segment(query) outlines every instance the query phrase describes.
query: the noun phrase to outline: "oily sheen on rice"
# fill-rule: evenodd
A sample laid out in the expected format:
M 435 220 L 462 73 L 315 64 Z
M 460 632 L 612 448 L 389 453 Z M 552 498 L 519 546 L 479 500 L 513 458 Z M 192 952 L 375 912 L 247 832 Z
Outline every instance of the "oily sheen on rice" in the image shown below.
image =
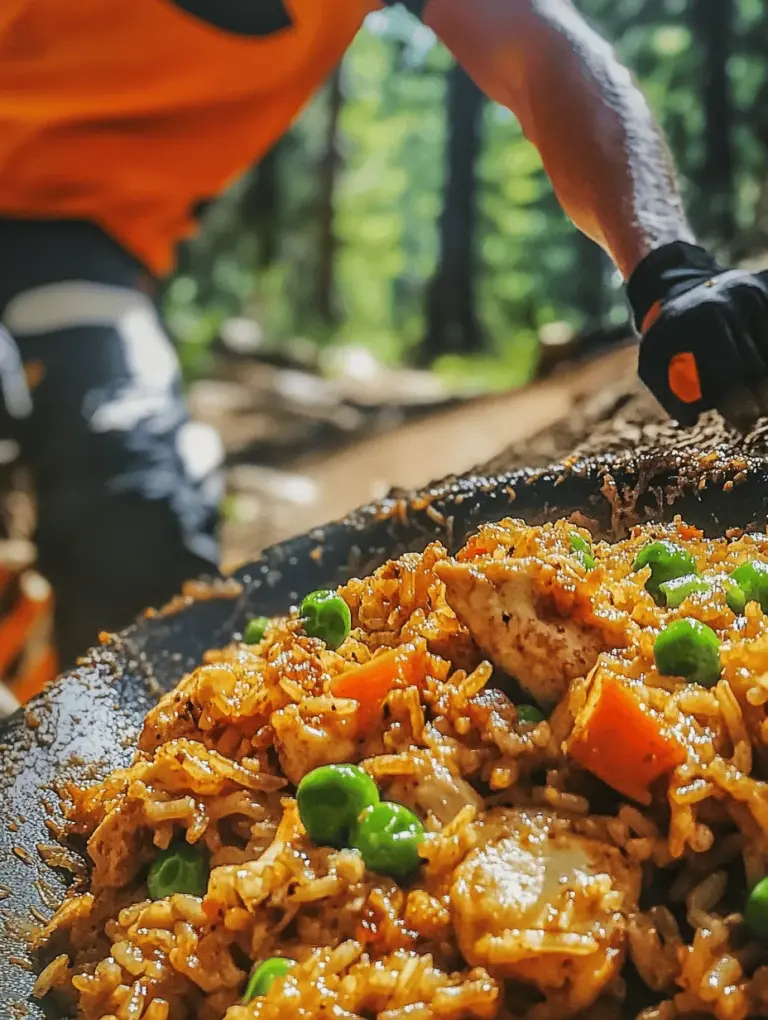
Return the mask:
M 260 643 L 215 650 L 148 714 L 133 764 L 92 785 L 64 790 L 71 832 L 86 837 L 93 868 L 88 885 L 75 889 L 39 937 L 52 959 L 38 979 L 37 992 L 67 997 L 84 1020 L 258 1020 L 311 1017 L 566 1020 L 573 1017 L 667 1019 L 692 1015 L 728 1020 L 768 1015 L 768 948 L 743 922 L 748 891 L 768 873 L 768 620 L 757 600 L 734 613 L 719 578 L 747 560 L 768 562 L 768 541 L 762 534 L 710 541 L 684 523 L 638 528 L 622 543 L 595 542 L 568 520 L 536 528 L 510 519 L 482 528 L 453 559 L 436 543 L 339 589 L 352 617 L 352 632 L 334 652 L 304 632 L 298 614 L 273 620 Z M 370 871 L 357 849 L 314 845 L 299 815 L 295 787 L 313 768 L 339 762 L 361 764 L 387 800 L 407 806 L 425 826 L 418 871 L 401 881 Z M 653 652 L 658 633 L 677 619 L 702 621 L 718 636 L 721 672 L 708 687 L 658 672 Z M 670 610 L 646 591 L 649 570 L 633 568 L 638 550 L 661 538 L 685 550 L 713 585 Z M 204 848 L 209 871 L 205 893 L 148 898 L 147 870 L 158 853 L 180 838 Z M 250 969 L 274 955 L 296 961 L 262 995 L 243 1001 Z M 641 1013 L 626 996 L 629 971 L 647 987 Z M 524 701 L 541 706 L 528 722 L 515 706 Z M 354 669 L 379 660 L 356 690 Z

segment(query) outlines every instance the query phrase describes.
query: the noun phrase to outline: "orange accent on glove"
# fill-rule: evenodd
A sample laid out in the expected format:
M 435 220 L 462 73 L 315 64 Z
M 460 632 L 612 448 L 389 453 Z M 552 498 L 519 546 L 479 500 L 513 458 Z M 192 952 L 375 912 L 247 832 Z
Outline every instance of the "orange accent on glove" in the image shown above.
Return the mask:
M 691 351 L 677 353 L 671 358 L 668 368 L 668 378 L 669 388 L 676 397 L 687 404 L 694 404 L 702 399 L 702 388 L 695 356 Z
M 650 308 L 642 323 L 641 331 L 644 336 L 659 317 L 663 309 L 663 303 L 660 301 L 656 301 Z

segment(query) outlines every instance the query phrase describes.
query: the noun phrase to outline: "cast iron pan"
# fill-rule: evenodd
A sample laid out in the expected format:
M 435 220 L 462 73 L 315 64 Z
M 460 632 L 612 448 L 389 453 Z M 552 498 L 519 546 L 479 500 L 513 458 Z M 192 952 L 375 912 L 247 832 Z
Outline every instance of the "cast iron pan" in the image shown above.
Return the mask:
M 0 1017 L 32 1019 L 62 1017 L 55 1004 L 30 999 L 36 962 L 30 958 L 24 933 L 65 893 L 69 873 L 45 864 L 46 848 L 56 843 L 47 824 L 60 818 L 55 788 L 63 779 L 93 776 L 129 761 L 141 721 L 158 690 L 173 686 L 185 671 L 197 664 L 206 649 L 227 643 L 250 615 L 284 612 L 305 592 L 365 573 L 392 556 L 422 547 L 436 537 L 453 549 L 480 523 L 512 515 L 536 524 L 580 511 L 595 519 L 606 534 L 618 534 L 636 519 L 668 519 L 677 512 L 712 535 L 733 527 L 763 527 L 768 501 L 768 460 L 748 461 L 723 448 L 708 455 L 656 455 L 638 461 L 630 458 L 572 463 L 538 472 L 516 472 L 502 476 L 453 479 L 409 497 L 393 494 L 381 504 L 358 510 L 345 519 L 268 549 L 260 560 L 239 570 L 240 592 L 195 601 L 158 616 L 144 619 L 90 655 L 85 665 L 58 680 L 0 730 L 0 885 L 6 888 L 0 907 Z

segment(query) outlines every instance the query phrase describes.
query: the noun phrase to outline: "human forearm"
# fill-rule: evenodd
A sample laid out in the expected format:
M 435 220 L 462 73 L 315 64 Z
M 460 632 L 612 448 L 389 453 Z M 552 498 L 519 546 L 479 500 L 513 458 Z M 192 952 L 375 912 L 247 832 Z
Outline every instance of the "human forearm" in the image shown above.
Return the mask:
M 645 100 L 628 72 L 616 59 L 609 45 L 590 29 L 567 0 L 429 0 L 424 17 L 491 98 L 509 107 L 518 117 L 527 136 L 536 145 L 564 210 L 579 228 L 607 250 L 626 279 L 647 252 L 674 239 L 692 240 L 674 177 L 670 156 Z

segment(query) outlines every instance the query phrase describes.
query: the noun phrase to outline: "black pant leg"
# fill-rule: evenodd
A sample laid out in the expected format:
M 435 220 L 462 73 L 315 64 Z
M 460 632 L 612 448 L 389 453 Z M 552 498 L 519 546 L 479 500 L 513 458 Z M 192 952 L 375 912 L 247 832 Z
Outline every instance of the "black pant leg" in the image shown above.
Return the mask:
M 45 310 L 46 287 L 27 292 L 9 308 L 11 327 L 32 381 L 32 414 L 22 430 L 22 453 L 32 472 L 38 500 L 38 542 L 41 570 L 52 581 L 56 597 L 56 633 L 65 667 L 96 641 L 99 630 L 117 630 L 129 624 L 144 607 L 159 605 L 178 592 L 184 580 L 218 570 L 217 507 L 220 493 L 215 441 L 203 427 L 189 423 L 175 354 L 150 301 L 137 291 L 109 286 L 92 289 L 81 281 L 68 286 L 82 323 L 73 326 L 63 311 L 58 325 Z M 68 283 L 63 282 L 57 293 L 66 299 Z

